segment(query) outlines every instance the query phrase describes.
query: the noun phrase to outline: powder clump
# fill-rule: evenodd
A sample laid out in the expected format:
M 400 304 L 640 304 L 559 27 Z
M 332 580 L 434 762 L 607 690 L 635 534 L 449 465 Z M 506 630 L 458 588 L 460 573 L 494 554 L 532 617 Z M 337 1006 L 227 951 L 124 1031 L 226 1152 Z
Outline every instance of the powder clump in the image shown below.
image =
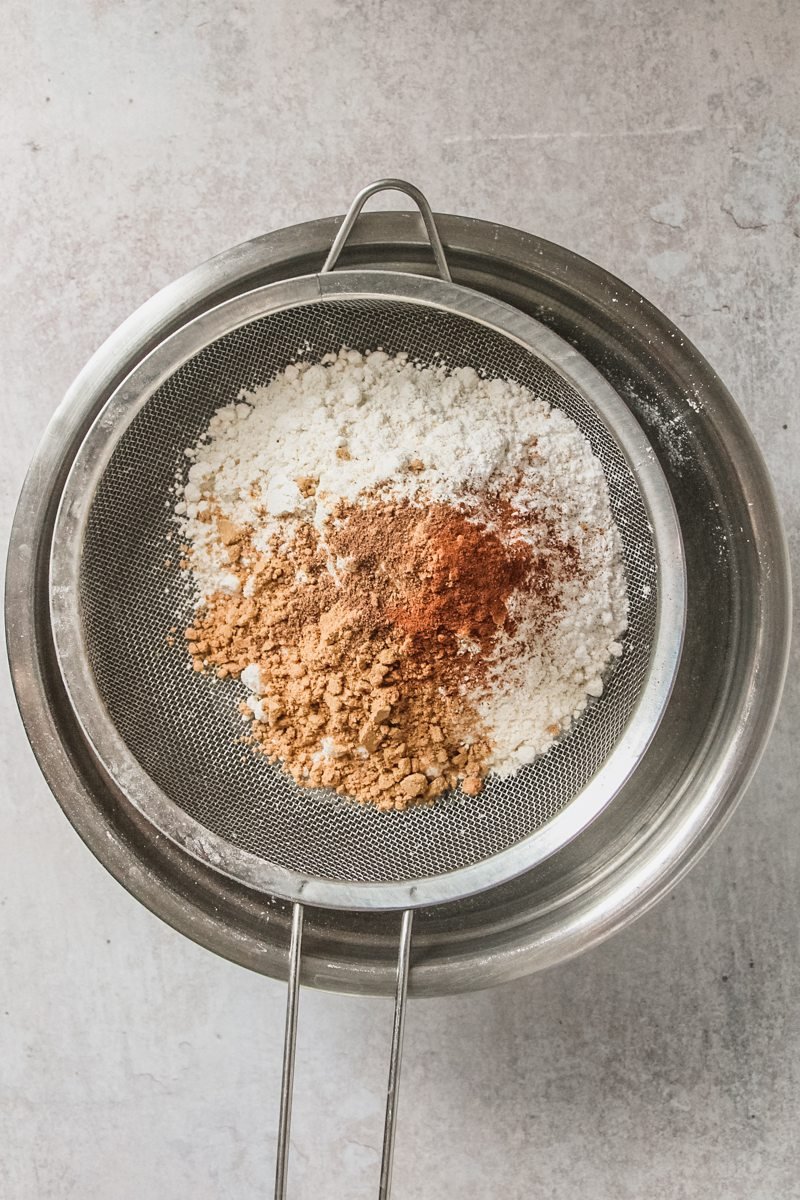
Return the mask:
M 196 614 L 185 636 L 195 670 L 242 679 L 250 694 L 241 704 L 251 745 L 278 762 L 303 786 L 326 787 L 387 810 L 430 802 L 457 786 L 475 796 L 489 771 L 508 775 L 548 748 L 602 687 L 602 673 L 618 652 L 628 613 L 621 553 L 601 466 L 574 423 L 514 382 L 481 379 L 471 368 L 420 367 L 378 351 L 365 356 L 346 348 L 316 364 L 292 363 L 273 383 L 218 410 L 198 443 L 186 452 L 191 465 L 180 481 L 176 514 L 188 551 L 184 564 L 195 588 Z

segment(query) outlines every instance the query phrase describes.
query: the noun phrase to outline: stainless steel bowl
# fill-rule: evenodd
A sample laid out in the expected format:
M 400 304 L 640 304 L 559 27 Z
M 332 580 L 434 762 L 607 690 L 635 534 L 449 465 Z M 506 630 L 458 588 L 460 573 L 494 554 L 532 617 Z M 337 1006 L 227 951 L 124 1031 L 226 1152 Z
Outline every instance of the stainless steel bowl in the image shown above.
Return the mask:
M 633 776 L 601 816 L 563 850 L 516 880 L 470 899 L 417 913 L 410 991 L 429 996 L 488 986 L 552 965 L 603 939 L 647 909 L 688 869 L 727 819 L 749 780 L 769 733 L 781 691 L 788 651 L 790 596 L 787 552 L 769 478 L 757 448 L 735 404 L 707 363 L 670 322 L 627 286 L 574 254 L 528 234 L 464 218 L 438 217 L 455 281 L 509 302 L 553 328 L 601 371 L 628 403 L 658 452 L 678 510 L 687 561 L 688 617 L 683 657 L 675 689 L 657 735 Z M 114 388 L 162 338 L 205 308 L 257 286 L 320 269 L 338 224 L 332 219 L 291 227 L 227 251 L 162 291 L 129 319 L 99 350 L 70 390 L 46 432 L 20 498 L 10 546 L 6 609 L 9 650 L 18 700 L 33 747 L 61 807 L 98 858 L 143 903 L 194 940 L 237 962 L 275 977 L 285 977 L 291 910 L 215 873 L 150 828 L 104 773 L 77 725 L 61 684 L 48 624 L 45 597 L 54 517 L 66 473 L 87 426 Z M 309 909 L 306 914 L 304 983 L 362 993 L 391 993 L 395 986 L 397 917 Z M 429 253 L 411 213 L 362 215 L 343 256 L 343 265 L 430 272 Z

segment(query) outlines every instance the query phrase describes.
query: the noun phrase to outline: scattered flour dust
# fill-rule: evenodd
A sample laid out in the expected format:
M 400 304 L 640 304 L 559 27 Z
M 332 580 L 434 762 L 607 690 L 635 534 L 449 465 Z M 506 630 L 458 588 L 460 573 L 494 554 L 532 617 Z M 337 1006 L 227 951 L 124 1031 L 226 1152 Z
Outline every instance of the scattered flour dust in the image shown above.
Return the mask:
M 547 750 L 603 689 L 603 672 L 622 651 L 619 639 L 626 628 L 628 607 L 620 538 L 612 517 L 604 473 L 586 440 L 572 421 L 516 382 L 483 378 L 470 368 L 422 367 L 406 357 L 344 349 L 315 363 L 292 363 L 269 384 L 218 409 L 197 443 L 186 450 L 189 471 L 178 476 L 175 512 L 187 550 L 186 566 L 195 588 L 198 613 L 209 615 L 217 604 L 246 614 L 265 578 L 265 562 L 292 562 L 292 548 L 301 539 L 307 552 L 291 583 L 300 592 L 314 587 L 312 551 L 321 553 L 334 591 L 345 581 L 352 601 L 362 559 L 344 556 L 343 512 L 380 504 L 383 523 L 396 511 L 408 526 L 409 512 L 441 514 L 452 508 L 515 554 L 528 552 L 526 573 L 495 608 L 490 638 L 458 627 L 458 654 L 482 668 L 465 670 L 461 684 L 443 681 L 436 694 L 474 714 L 475 728 L 451 754 L 457 768 L 473 739 L 488 747 L 481 765 L 470 759 L 471 778 L 493 772 L 505 777 Z M 263 659 L 242 666 L 235 656 L 205 659 L 191 646 L 196 669 L 238 675 L 253 693 L 249 709 L 255 727 L 284 698 L 264 695 L 267 654 L 292 657 L 294 651 L 269 634 Z M 371 800 L 383 785 L 392 797 L 402 781 L 388 751 L 402 734 L 385 718 L 386 735 L 376 734 L 366 747 L 358 733 L 336 753 L 358 765 L 382 753 L 382 780 L 392 774 L 394 791 L 376 775 Z M 434 570 L 443 552 L 431 547 L 432 574 L 420 573 L 439 598 L 450 588 L 467 601 L 469 587 L 492 590 L 494 580 L 454 567 L 445 579 Z M 308 711 L 318 758 L 329 759 L 334 741 L 311 684 Z M 293 765 L 290 742 L 271 742 L 264 733 L 265 748 L 302 782 L 310 775 L 302 753 Z M 329 773 L 324 782 L 352 795 L 358 786 L 345 774 Z M 392 553 L 384 563 L 369 566 L 373 601 L 376 571 L 393 572 Z M 390 674 L 384 688 L 389 699 L 402 688 L 401 674 Z M 454 631 L 443 628 L 437 638 L 442 645 Z M 411 766 L 428 761 L 422 748 Z

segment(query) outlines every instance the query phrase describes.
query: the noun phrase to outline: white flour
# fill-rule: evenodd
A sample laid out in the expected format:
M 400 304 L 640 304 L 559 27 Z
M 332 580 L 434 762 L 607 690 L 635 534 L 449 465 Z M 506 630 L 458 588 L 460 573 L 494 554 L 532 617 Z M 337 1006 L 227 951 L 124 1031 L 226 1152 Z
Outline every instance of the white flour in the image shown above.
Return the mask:
M 343 350 L 317 364 L 293 364 L 268 385 L 219 409 L 198 443 L 185 451 L 191 463 L 175 509 L 183 536 L 193 546 L 192 569 L 198 600 L 220 590 L 239 588 L 213 524 L 199 518 L 211 503 L 236 526 L 256 529 L 256 544 L 264 546 L 273 534 L 290 536 L 301 521 L 321 525 L 340 498 L 353 501 L 368 491 L 407 497 L 415 502 L 452 501 L 475 504 L 475 493 L 504 492 L 517 510 L 545 516 L 579 550 L 582 579 L 562 585 L 562 614 L 554 631 L 545 638 L 533 632 L 534 600 L 519 594 L 508 605 L 517 623 L 513 637 L 503 634 L 497 648 L 494 685 L 478 706 L 495 746 L 491 769 L 507 775 L 545 750 L 586 706 L 587 696 L 602 694 L 602 671 L 621 650 L 618 639 L 626 627 L 627 603 L 619 535 L 611 517 L 607 487 L 600 463 L 573 422 L 514 382 L 482 379 L 473 369 L 418 368 L 405 357 Z M 307 476 L 319 481 L 315 495 L 305 498 L 300 487 Z

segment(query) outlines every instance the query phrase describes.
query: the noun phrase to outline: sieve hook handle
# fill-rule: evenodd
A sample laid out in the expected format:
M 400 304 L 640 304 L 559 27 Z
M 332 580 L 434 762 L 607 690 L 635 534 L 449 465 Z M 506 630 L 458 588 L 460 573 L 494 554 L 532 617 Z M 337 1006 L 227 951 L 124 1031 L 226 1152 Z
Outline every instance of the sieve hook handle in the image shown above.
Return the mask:
M 375 182 L 362 189 L 355 197 L 342 222 L 320 273 L 327 273 L 334 269 L 343 248 L 366 201 L 376 193 L 388 190 L 399 191 L 410 197 L 419 209 L 440 276 L 445 282 L 452 282 L 451 276 L 440 235 L 437 228 L 432 210 L 425 196 L 415 185 L 399 179 L 387 178 Z

